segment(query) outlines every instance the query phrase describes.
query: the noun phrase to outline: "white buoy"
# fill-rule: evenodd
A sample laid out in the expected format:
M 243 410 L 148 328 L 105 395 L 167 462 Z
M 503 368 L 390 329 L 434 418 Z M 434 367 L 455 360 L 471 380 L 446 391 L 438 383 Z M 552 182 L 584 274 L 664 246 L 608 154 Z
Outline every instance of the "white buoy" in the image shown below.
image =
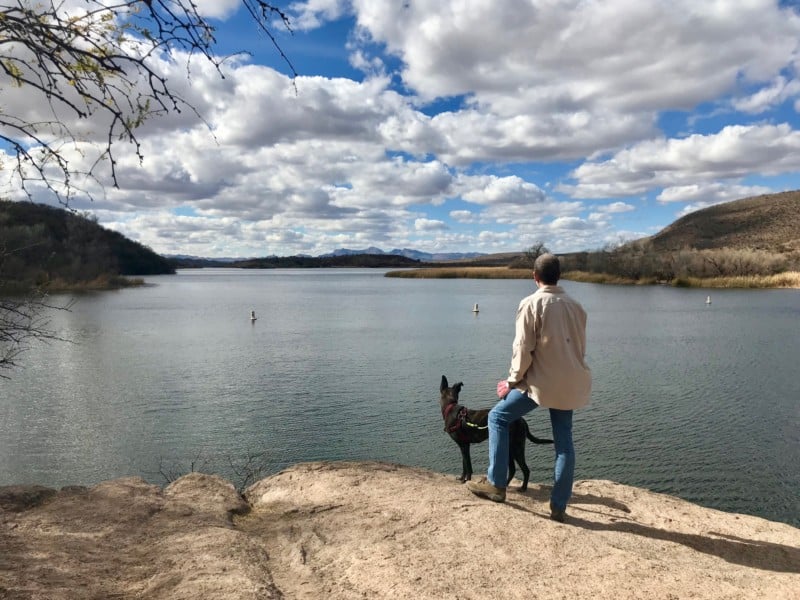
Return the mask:
M 478 303 L 475 303 L 473 308 L 472 311 L 472 312 L 477 313 L 479 312 L 479 308 Z
M 707 296 L 705 303 L 707 304 L 711 304 L 711 300 L 710 296 Z

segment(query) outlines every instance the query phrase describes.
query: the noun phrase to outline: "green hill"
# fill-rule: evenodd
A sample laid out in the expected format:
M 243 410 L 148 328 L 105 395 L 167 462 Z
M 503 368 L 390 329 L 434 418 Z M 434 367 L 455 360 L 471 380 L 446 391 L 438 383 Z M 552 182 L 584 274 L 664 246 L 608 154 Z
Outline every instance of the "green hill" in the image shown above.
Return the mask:
M 677 220 L 652 237 L 646 239 L 656 251 L 676 251 L 684 248 L 705 249 L 756 249 L 781 253 L 800 252 L 800 190 L 752 197 L 716 205 L 691 213 Z
M 52 288 L 79 287 L 83 284 L 105 280 L 111 281 L 122 276 L 161 274 L 173 273 L 174 269 L 166 258 L 116 232 L 104 228 L 91 218 L 68 210 L 27 202 L 0 201 L 0 285 L 7 289 L 23 289 L 35 286 L 48 286 Z

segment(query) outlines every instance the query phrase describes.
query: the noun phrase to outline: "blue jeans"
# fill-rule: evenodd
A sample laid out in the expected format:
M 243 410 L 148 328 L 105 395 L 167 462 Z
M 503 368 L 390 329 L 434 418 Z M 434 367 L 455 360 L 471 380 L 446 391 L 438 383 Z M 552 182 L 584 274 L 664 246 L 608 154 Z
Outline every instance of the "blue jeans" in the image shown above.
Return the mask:
M 507 487 L 509 451 L 509 429 L 510 423 L 539 407 L 529 396 L 513 388 L 506 396 L 491 409 L 488 420 L 489 436 L 489 464 L 487 478 L 495 487 L 503 488 Z M 555 452 L 554 483 L 551 495 L 551 504 L 560 509 L 565 509 L 572 493 L 574 477 L 575 457 L 572 433 L 573 410 L 561 410 L 549 409 Z

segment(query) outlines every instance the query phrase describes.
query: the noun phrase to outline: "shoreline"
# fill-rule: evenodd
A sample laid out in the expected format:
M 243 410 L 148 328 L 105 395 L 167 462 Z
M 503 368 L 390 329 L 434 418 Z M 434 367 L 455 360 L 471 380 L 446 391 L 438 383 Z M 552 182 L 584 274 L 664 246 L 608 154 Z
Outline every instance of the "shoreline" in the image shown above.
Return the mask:
M 16 285 L 7 281 L 8 287 L 0 287 L 4 296 L 18 296 L 22 297 L 37 293 L 46 294 L 80 293 L 100 291 L 111 291 L 129 288 L 142 287 L 147 285 L 142 277 L 120 276 L 121 275 L 107 276 L 103 275 L 90 281 L 76 282 L 67 282 L 60 279 L 55 279 L 44 284 L 31 286 Z
M 580 271 L 569 271 L 562 274 L 562 279 L 575 282 L 620 285 L 664 285 L 675 287 L 720 289 L 800 289 L 800 272 L 793 271 L 763 276 L 741 276 L 706 278 L 682 277 L 667 281 L 650 278 L 644 279 L 632 279 L 609 274 Z M 523 269 L 503 267 L 432 267 L 397 271 L 388 271 L 384 277 L 420 279 L 456 279 L 461 278 L 484 279 L 528 279 L 532 276 L 530 269 Z

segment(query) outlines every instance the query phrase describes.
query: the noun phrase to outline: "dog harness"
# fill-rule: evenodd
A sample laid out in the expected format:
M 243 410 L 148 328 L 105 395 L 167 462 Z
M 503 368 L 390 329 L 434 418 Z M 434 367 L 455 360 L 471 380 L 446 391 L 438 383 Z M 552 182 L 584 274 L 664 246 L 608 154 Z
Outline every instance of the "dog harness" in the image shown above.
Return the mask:
M 469 441 L 469 438 L 464 428 L 481 429 L 487 429 L 489 426 L 481 426 L 471 422 L 467 418 L 468 409 L 455 403 L 449 403 L 443 411 L 443 416 L 445 423 L 444 431 L 450 434 L 456 433 L 461 441 Z M 447 425 L 449 416 L 457 406 L 459 409 L 455 418 L 449 426 Z

